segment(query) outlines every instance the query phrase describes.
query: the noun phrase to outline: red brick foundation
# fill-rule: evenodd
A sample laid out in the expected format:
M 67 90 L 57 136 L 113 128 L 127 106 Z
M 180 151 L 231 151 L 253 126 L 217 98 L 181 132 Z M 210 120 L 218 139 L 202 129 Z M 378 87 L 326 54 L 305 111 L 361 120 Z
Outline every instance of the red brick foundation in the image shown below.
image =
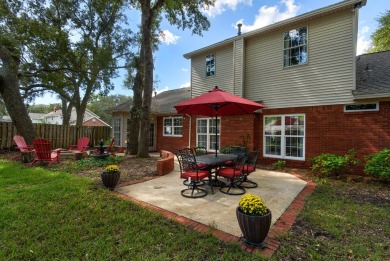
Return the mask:
M 157 160 L 157 175 L 160 176 L 165 175 L 169 173 L 174 170 L 174 154 L 168 151 L 162 150 L 160 152 L 161 159 Z

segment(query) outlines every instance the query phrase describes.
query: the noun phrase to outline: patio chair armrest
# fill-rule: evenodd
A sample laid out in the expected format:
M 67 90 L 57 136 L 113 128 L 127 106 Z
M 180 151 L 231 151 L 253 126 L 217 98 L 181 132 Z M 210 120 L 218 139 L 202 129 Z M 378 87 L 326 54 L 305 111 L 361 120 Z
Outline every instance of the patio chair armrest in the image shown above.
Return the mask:
M 64 149 L 58 148 L 52 151 L 58 154 L 60 154 L 60 152 Z
M 20 150 L 25 149 L 23 150 L 33 151 L 34 150 L 34 146 L 32 145 L 27 145 L 27 147 L 16 147 Z
M 69 145 L 69 150 L 73 150 L 73 147 L 77 147 L 77 145 Z

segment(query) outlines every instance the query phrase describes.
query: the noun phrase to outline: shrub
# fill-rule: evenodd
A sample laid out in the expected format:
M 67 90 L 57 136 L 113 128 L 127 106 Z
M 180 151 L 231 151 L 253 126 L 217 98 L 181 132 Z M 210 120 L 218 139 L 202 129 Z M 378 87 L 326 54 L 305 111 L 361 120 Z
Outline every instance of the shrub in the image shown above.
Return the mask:
M 353 166 L 357 165 L 360 161 L 356 159 L 356 150 L 349 150 L 345 156 L 341 156 L 334 154 L 328 153 L 324 153 L 312 159 L 314 163 L 311 168 L 312 170 L 320 173 L 326 175 L 339 175 L 345 172 L 350 172 Z
M 273 163 L 272 162 L 272 167 L 277 170 L 283 169 L 285 167 L 286 161 L 282 160 L 279 160 L 277 161 Z
M 378 176 L 382 178 L 389 179 L 390 179 L 390 153 L 389 149 L 386 148 L 381 151 L 375 154 L 368 155 L 366 158 L 367 161 L 365 166 L 364 171 L 369 174 Z
M 267 214 L 268 210 L 266 205 L 263 201 L 261 197 L 251 194 L 247 194 L 243 196 L 242 196 L 239 202 L 239 207 L 244 214 L 255 216 L 262 216 Z
M 240 152 L 245 153 L 246 149 L 246 147 L 235 145 L 231 145 L 220 149 L 219 152 L 225 154 L 230 154 L 236 152 Z

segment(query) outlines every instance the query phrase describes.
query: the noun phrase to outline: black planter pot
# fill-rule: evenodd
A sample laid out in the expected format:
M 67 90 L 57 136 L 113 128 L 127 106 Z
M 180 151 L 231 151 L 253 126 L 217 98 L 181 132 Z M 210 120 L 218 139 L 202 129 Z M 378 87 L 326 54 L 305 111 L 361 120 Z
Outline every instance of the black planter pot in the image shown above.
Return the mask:
M 263 216 L 254 216 L 248 215 L 243 213 L 239 207 L 237 207 L 236 212 L 237 219 L 241 230 L 243 235 L 245 239 L 245 243 L 249 245 L 254 246 L 265 247 L 265 243 L 263 242 L 267 235 L 269 231 L 271 225 L 272 215 L 269 209 L 267 214 Z
M 101 174 L 101 178 L 103 183 L 105 187 L 111 189 L 109 190 L 113 190 L 116 186 L 118 183 L 120 176 L 120 172 L 109 173 L 107 172 L 102 172 Z

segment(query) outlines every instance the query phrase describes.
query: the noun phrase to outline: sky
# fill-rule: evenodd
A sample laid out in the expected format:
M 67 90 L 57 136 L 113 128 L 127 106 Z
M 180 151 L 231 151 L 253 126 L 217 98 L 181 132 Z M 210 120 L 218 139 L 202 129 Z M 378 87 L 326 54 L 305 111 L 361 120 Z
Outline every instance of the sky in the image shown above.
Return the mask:
M 165 36 L 160 38 L 159 50 L 154 53 L 155 63 L 155 69 L 154 73 L 158 80 L 158 84 L 154 87 L 158 93 L 169 90 L 190 86 L 190 60 L 185 59 L 182 55 L 196 50 L 237 35 L 237 29 L 236 24 L 243 23 L 242 30 L 243 33 L 283 20 L 340 2 L 342 0 L 216 0 L 215 6 L 204 11 L 209 19 L 211 25 L 208 31 L 203 32 L 202 36 L 196 35 L 192 35 L 190 30 L 184 31 L 175 27 L 170 25 L 167 21 L 162 21 L 161 28 Z M 370 45 L 370 36 L 378 27 L 377 19 L 384 14 L 386 10 L 390 10 L 390 0 L 368 0 L 366 5 L 359 10 L 358 43 L 357 53 L 360 54 Z M 116 88 L 109 94 L 119 94 L 133 96 L 130 90 L 123 88 L 123 83 L 124 71 L 120 71 L 120 77 L 113 79 Z M 35 104 L 48 104 L 59 102 L 54 96 L 49 94 L 35 100 Z M 132 26 L 136 27 L 139 21 L 139 17 L 132 12 L 129 13 L 134 17 L 128 17 Z

